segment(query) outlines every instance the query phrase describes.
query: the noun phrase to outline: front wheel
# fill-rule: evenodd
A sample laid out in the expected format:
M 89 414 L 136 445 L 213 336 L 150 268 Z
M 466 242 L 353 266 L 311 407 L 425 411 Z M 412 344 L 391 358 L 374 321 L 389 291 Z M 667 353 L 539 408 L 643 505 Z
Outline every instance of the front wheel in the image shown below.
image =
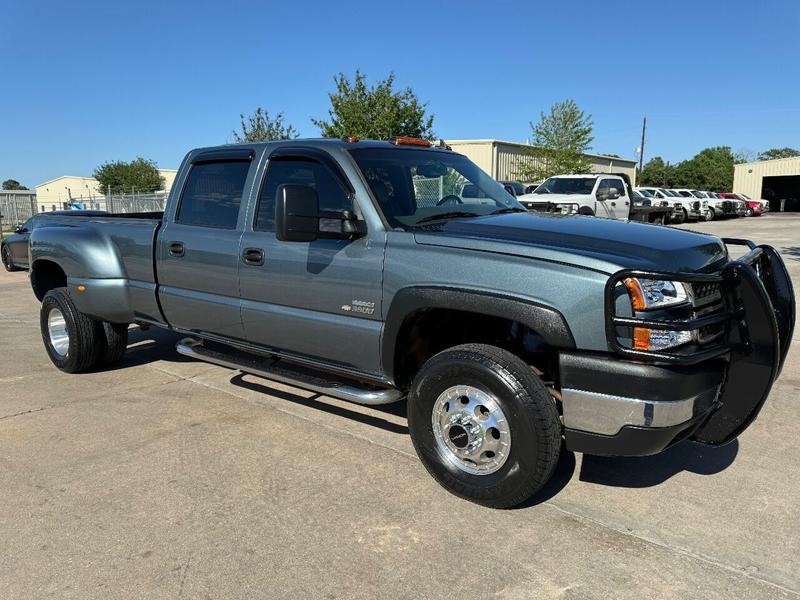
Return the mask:
M 674 212 L 673 219 L 677 224 L 685 223 L 688 219 L 688 214 L 685 208 L 681 207 Z
M 12 272 L 18 270 L 14 265 L 9 252 L 7 245 L 3 245 L 0 253 L 2 260 L 3 265 L 6 271 Z
M 750 217 L 754 216 L 754 210 L 750 207 L 748 207 L 746 211 L 746 217 Z
M 541 489 L 550 478 L 558 460 L 561 446 L 561 425 L 555 402 L 542 382 L 523 361 L 506 350 L 484 344 L 466 344 L 443 351 L 426 362 L 413 381 L 408 403 L 408 424 L 415 449 L 424 466 L 441 485 L 454 494 L 482 505 L 498 508 L 507 508 L 520 504 Z
M 707 209 L 703 216 L 703 220 L 707 222 L 711 221 L 714 219 L 715 215 L 715 211 L 712 209 Z

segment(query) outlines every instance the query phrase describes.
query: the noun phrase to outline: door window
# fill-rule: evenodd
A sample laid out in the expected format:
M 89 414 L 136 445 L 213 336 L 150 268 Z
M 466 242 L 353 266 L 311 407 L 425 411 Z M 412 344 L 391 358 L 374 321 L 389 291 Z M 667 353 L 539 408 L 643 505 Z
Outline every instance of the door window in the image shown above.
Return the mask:
M 313 188 L 318 193 L 320 211 L 335 211 L 352 210 L 352 202 L 347 193 L 337 179 L 328 168 L 317 162 L 309 159 L 287 159 L 283 160 L 270 160 L 260 195 L 253 228 L 257 231 L 274 231 L 275 210 L 277 190 L 280 185 L 287 184 L 306 185 Z
M 193 165 L 183 190 L 176 220 L 177 223 L 210 228 L 235 229 L 247 176 L 251 163 L 247 161 L 222 161 L 220 162 L 206 162 Z

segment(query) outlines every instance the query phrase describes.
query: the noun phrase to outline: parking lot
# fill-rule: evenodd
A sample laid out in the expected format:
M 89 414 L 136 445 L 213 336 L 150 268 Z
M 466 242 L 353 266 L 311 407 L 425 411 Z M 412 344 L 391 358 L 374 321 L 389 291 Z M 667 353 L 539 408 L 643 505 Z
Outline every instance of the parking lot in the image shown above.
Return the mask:
M 181 357 L 174 352 L 175 334 L 154 330 L 132 332 L 126 360 L 114 370 L 68 376 L 53 368 L 40 343 L 38 306 L 24 273 L 1 273 L 0 286 L 0 598 L 382 598 L 674 598 L 800 598 L 800 451 L 796 443 L 800 411 L 800 333 L 781 376 L 758 420 L 737 441 L 716 450 L 685 442 L 658 456 L 643 458 L 596 458 L 564 452 L 553 482 L 527 506 L 505 511 L 485 509 L 449 495 L 427 473 L 414 454 L 401 407 L 366 408 L 312 394 Z M 800 214 L 686 224 L 691 229 L 772 244 L 782 253 L 798 289 L 800 285 Z

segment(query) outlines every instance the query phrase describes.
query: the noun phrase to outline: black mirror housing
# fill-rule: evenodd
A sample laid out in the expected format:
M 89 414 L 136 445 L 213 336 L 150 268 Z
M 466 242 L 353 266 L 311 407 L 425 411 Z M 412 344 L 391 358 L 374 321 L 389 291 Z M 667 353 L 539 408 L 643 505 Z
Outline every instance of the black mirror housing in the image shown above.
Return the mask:
M 319 235 L 319 201 L 317 193 L 314 189 L 307 185 L 283 184 L 277 188 L 276 197 L 275 231 L 277 239 L 282 241 L 309 242 L 316 240 Z

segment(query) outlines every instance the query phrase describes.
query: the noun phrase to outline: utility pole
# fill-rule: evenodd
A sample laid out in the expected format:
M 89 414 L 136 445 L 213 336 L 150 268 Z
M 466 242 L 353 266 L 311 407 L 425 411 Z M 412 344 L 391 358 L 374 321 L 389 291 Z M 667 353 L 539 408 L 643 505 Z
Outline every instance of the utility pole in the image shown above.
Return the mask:
M 641 141 L 639 157 L 639 172 L 641 176 L 643 167 L 643 163 L 645 143 L 646 126 L 647 122 L 646 116 L 645 114 L 643 121 Z
M 665 188 L 667 187 L 667 174 L 670 164 L 668 160 L 664 168 L 663 176 L 663 180 L 662 187 Z

